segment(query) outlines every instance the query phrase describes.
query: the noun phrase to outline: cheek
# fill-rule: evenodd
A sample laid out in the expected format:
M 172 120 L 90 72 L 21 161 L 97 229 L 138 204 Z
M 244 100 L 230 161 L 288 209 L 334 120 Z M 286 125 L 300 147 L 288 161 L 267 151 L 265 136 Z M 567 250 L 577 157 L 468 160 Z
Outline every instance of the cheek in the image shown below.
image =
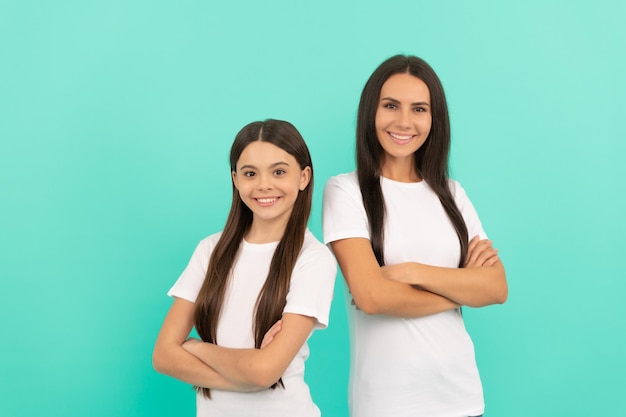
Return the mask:
M 385 122 L 384 117 L 379 117 L 378 115 L 375 121 L 375 130 L 377 138 L 380 142 L 381 138 L 381 134 L 385 131 L 388 124 Z
M 388 124 L 384 116 L 377 112 L 375 119 L 375 128 L 377 131 L 381 130 Z
M 245 196 L 242 190 L 240 189 L 238 189 L 238 194 L 239 198 L 243 203 L 247 205 Z
M 245 201 L 246 196 L 250 193 L 250 187 L 247 187 L 245 183 L 240 182 L 238 185 L 237 190 L 237 192 L 241 200 Z

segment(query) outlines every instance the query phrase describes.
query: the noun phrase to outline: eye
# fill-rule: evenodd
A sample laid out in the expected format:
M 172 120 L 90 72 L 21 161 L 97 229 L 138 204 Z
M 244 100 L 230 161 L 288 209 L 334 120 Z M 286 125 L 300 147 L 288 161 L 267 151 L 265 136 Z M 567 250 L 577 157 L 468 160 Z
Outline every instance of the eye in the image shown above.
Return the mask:
M 243 176 L 246 177 L 253 177 L 257 174 L 253 171 L 244 171 Z
M 285 174 L 287 172 L 283 169 L 278 169 L 274 171 L 274 174 L 278 176 L 281 176 Z
M 394 110 L 398 108 L 397 107 L 394 103 L 388 102 L 387 103 L 383 103 L 383 108 Z

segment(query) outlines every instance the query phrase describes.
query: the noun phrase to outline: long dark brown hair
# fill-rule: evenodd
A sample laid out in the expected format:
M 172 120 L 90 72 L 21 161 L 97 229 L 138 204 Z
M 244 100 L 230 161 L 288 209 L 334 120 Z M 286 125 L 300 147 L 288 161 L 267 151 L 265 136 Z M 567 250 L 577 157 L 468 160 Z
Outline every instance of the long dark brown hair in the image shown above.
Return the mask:
M 253 328 L 255 348 L 260 348 L 264 336 L 273 324 L 281 318 L 286 302 L 292 272 L 303 243 L 312 202 L 313 178 L 313 168 L 309 151 L 301 135 L 293 125 L 285 121 L 269 119 L 263 122 L 254 122 L 247 125 L 237 134 L 230 152 L 230 164 L 231 172 L 236 172 L 236 165 L 243 150 L 252 142 L 263 141 L 270 143 L 284 150 L 295 158 L 301 170 L 310 167 L 311 171 L 309 184 L 305 189 L 299 192 L 283 235 L 276 248 L 271 262 L 268 275 L 256 302 Z M 196 300 L 195 327 L 203 341 L 217 344 L 217 327 L 233 265 L 244 237 L 249 230 L 253 219 L 253 214 L 240 198 L 238 191 L 233 182 L 231 208 L 223 231 L 211 255 L 205 279 Z M 206 397 L 210 398 L 210 390 L 206 388 L 198 388 Z M 271 387 L 276 388 L 279 382 L 284 388 L 281 379 Z
M 356 134 L 357 152 L 357 173 L 363 201 L 369 222 L 371 244 L 379 265 L 384 265 L 384 232 L 385 204 L 380 183 L 381 169 L 384 151 L 377 138 L 375 120 L 383 84 L 394 74 L 407 73 L 420 79 L 426 84 L 430 92 L 432 123 L 430 132 L 425 142 L 415 153 L 414 158 L 416 169 L 436 194 L 456 230 L 461 249 L 460 266 L 464 264 L 467 255 L 468 241 L 467 227 L 450 191 L 448 160 L 450 145 L 450 125 L 446 100 L 442 84 L 433 69 L 423 60 L 414 56 L 396 55 L 386 60 L 372 73 L 362 92 L 358 109 Z

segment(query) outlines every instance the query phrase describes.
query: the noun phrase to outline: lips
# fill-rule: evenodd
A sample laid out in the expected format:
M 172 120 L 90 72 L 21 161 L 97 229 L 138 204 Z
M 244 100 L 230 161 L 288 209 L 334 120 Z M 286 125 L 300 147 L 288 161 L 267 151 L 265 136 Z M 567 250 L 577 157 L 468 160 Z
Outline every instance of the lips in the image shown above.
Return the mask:
M 393 142 L 401 145 L 407 143 L 417 135 L 400 134 L 391 132 L 387 132 L 391 138 Z
M 276 203 L 279 199 L 281 197 L 266 197 L 262 198 L 255 198 L 255 200 L 259 205 L 263 207 L 267 207 L 271 206 Z

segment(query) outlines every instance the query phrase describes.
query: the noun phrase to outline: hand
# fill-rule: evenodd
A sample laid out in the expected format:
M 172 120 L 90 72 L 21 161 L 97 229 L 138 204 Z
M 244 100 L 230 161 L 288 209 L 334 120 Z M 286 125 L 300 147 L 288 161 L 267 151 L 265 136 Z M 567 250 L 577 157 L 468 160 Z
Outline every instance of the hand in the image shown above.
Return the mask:
M 466 261 L 464 266 L 465 268 L 478 267 L 487 267 L 495 265 L 500 260 L 498 256 L 498 250 L 493 248 L 491 241 L 486 239 L 481 240 L 477 235 L 469 243 Z
M 282 330 L 282 320 L 278 320 L 265 334 L 260 347 L 262 349 L 266 347 L 273 341 L 275 336 Z

